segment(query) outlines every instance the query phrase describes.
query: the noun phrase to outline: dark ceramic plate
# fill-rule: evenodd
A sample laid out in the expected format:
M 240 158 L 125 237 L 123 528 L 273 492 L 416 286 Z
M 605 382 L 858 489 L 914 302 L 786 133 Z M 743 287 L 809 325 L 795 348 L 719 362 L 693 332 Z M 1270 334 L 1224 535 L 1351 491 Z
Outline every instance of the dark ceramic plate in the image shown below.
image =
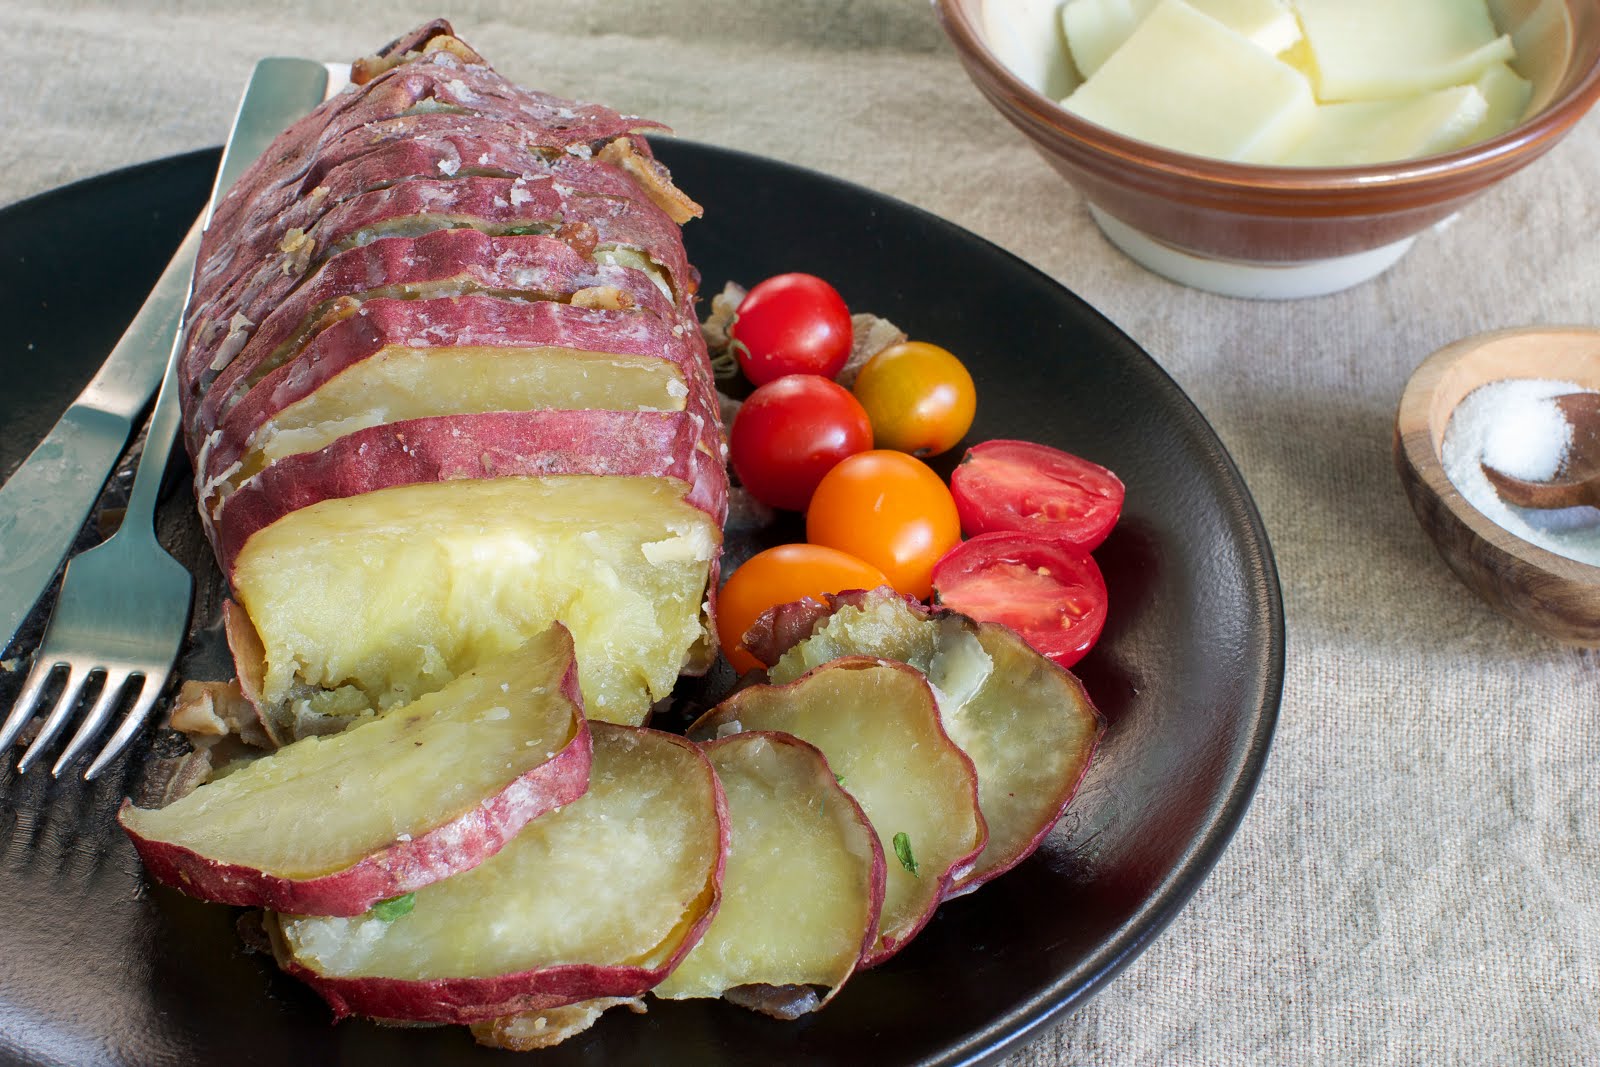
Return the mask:
M 824 1013 L 789 1025 L 716 1003 L 653 1004 L 645 1017 L 615 1011 L 588 1033 L 537 1057 L 539 1064 L 959 1064 L 995 1059 L 1106 984 L 1174 917 L 1212 866 L 1240 820 L 1264 763 L 1281 693 L 1284 640 L 1280 594 L 1269 546 L 1245 485 L 1209 425 L 1167 375 L 1129 339 L 1075 296 L 1018 259 L 940 219 L 858 187 L 768 160 L 691 143 L 662 141 L 658 152 L 707 212 L 685 232 L 708 293 L 730 278 L 750 282 L 780 271 L 807 270 L 830 278 L 850 301 L 962 355 L 976 378 L 981 404 L 971 439 L 1018 436 L 1079 452 L 1116 470 L 1129 486 L 1124 520 L 1097 554 L 1112 596 L 1106 635 L 1079 671 L 1110 726 L 1075 804 L 1036 856 L 976 894 L 946 903 L 923 935 L 884 968 L 859 975 Z M 473 1064 L 508 1061 L 456 1029 L 394 1030 L 354 1020 L 334 1027 L 315 996 L 240 946 L 232 911 L 149 886 L 111 816 L 139 761 L 130 760 L 91 786 L 0 770 L 0 1061 L 33 1064 Z M 134 311 L 206 195 L 217 156 L 212 150 L 164 160 L 76 184 L 0 211 L 0 475 L 9 474 L 87 380 Z M 162 534 L 202 577 L 189 672 L 210 669 L 219 578 L 202 549 L 181 487 L 164 504 Z M 14 700 L 18 674 L 0 671 L 0 710 Z

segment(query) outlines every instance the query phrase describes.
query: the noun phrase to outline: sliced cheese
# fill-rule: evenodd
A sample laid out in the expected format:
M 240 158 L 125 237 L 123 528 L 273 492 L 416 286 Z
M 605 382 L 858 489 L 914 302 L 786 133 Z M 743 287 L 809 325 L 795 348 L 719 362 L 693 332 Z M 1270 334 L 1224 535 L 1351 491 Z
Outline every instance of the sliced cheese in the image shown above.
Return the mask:
M 1489 105 L 1478 88 L 1468 85 L 1415 96 L 1384 100 L 1339 102 L 1319 106 L 1310 134 L 1283 162 L 1301 166 L 1346 166 L 1408 159 L 1449 151 L 1466 143 L 1487 116 Z
M 1192 154 L 1246 162 L 1272 162 L 1294 148 L 1308 133 L 1316 117 L 1316 104 L 1306 76 L 1270 55 L 1241 34 L 1181 0 L 1160 0 L 1124 43 L 1085 84 L 1061 103 L 1067 110 L 1126 135 Z
M 1473 82 L 1488 66 L 1514 58 L 1514 50 L 1509 36 L 1498 36 L 1484 0 L 1295 0 L 1295 5 L 1315 59 L 1318 99 L 1326 102 L 1379 99 L 1421 93 Z
M 1061 24 L 1073 61 L 1084 77 L 1091 76 L 1122 45 L 1157 4 L 1158 0 L 1070 0 L 1061 8 Z M 1301 37 L 1298 21 L 1283 0 L 1187 0 L 1191 7 L 1212 17 L 1250 40 L 1269 54 L 1276 54 L 1292 47 Z
M 1483 71 L 1474 84 L 1487 101 L 1487 115 L 1471 136 L 1472 141 L 1487 139 L 1508 131 L 1519 123 L 1528 111 L 1533 89 L 1532 83 L 1516 74 L 1507 63 L 1494 63 Z
M 1052 98 L 1059 98 L 1071 92 L 1082 81 L 1070 60 L 1058 12 L 1058 0 L 1018 0 L 1012 3 L 983 3 L 981 15 L 985 39 L 999 60 L 1029 86 Z

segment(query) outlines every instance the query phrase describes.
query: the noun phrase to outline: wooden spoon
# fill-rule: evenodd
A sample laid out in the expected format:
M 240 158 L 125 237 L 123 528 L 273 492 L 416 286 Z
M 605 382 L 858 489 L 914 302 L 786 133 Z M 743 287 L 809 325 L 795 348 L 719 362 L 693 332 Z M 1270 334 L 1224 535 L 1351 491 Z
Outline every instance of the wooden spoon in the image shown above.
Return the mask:
M 1519 507 L 1538 509 L 1554 509 L 1585 505 L 1600 506 L 1600 392 L 1580 392 L 1554 397 L 1555 405 L 1572 427 L 1572 438 L 1565 457 L 1550 481 L 1531 481 L 1511 476 L 1482 463 L 1482 471 L 1503 500 Z

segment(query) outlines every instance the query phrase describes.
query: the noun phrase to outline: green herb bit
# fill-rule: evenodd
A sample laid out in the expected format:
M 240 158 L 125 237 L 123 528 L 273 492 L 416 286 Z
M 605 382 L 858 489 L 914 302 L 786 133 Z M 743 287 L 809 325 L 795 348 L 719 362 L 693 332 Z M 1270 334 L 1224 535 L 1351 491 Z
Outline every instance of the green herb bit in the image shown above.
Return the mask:
M 415 893 L 411 892 L 398 896 L 382 900 L 375 904 L 371 909 L 371 914 L 376 918 L 387 923 L 392 922 L 412 911 L 415 904 Z
M 909 873 L 915 877 L 919 877 L 919 866 L 914 856 L 909 836 L 904 832 L 898 832 L 893 836 L 892 843 L 895 854 L 902 867 Z

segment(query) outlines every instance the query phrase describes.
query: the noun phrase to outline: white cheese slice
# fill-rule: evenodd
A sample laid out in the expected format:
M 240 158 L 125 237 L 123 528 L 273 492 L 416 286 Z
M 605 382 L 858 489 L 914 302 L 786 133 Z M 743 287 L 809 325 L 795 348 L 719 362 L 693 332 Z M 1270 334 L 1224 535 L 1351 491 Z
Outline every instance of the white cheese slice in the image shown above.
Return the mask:
M 1086 83 L 1061 103 L 1067 110 L 1123 134 L 1187 153 L 1245 162 L 1273 162 L 1294 148 L 1309 133 L 1317 108 L 1306 76 L 1264 52 L 1247 38 L 1181 0 L 1162 0 Z
M 1482 140 L 1496 136 L 1513 128 L 1525 117 L 1531 100 L 1533 87 L 1531 82 L 1519 76 L 1504 62 L 1488 66 L 1474 84 L 1487 100 L 1487 115 L 1471 137 L 1473 141 Z
M 1149 0 L 1069 0 L 1061 9 L 1062 29 L 1075 67 L 1086 78 L 1092 77 L 1110 57 L 1128 38 L 1153 5 Z
M 1158 0 L 1069 0 L 1061 9 L 1062 29 L 1076 66 L 1085 77 L 1092 75 L 1118 47 L 1122 45 L 1155 6 Z M 1298 20 L 1283 0 L 1188 0 L 1191 6 L 1244 36 L 1270 54 L 1277 54 L 1293 46 L 1301 37 Z
M 1467 85 L 1415 96 L 1385 100 L 1341 102 L 1319 106 L 1310 134 L 1283 161 L 1291 166 L 1344 166 L 1403 160 L 1449 151 L 1467 142 L 1487 114 L 1490 107 L 1478 87 Z
M 982 32 L 994 55 L 1027 85 L 1052 98 L 1059 98 L 1071 92 L 1081 81 L 1071 64 L 1058 13 L 1059 0 L 1013 0 L 1007 3 L 983 3 L 981 12 Z
M 1498 36 L 1484 0 L 1295 0 L 1295 6 L 1315 59 L 1318 99 L 1324 102 L 1379 99 L 1422 93 L 1472 82 L 1489 66 L 1515 57 L 1509 36 Z

